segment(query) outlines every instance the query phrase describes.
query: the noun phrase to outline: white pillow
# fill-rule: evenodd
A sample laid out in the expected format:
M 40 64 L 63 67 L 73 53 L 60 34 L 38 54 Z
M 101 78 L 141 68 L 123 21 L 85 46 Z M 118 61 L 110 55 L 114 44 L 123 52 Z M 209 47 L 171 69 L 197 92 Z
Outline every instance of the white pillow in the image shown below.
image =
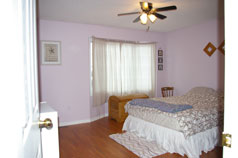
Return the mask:
M 200 95 L 204 96 L 209 95 L 218 95 L 218 92 L 215 90 L 211 88 L 205 87 L 195 87 L 191 89 L 187 94 L 188 95 Z

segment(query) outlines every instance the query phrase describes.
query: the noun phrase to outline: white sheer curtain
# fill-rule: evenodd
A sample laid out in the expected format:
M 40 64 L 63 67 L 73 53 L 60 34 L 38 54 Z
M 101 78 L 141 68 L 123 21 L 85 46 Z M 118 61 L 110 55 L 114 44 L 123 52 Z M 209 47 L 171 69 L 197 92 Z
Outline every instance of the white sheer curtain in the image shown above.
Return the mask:
M 143 93 L 147 94 L 151 97 L 153 97 L 155 93 L 155 74 L 156 70 L 155 59 L 155 43 L 148 43 L 144 44 L 105 40 L 103 39 L 93 38 L 92 43 L 92 82 L 92 88 L 93 106 L 101 105 L 105 103 L 110 95 L 124 95 L 138 93 Z

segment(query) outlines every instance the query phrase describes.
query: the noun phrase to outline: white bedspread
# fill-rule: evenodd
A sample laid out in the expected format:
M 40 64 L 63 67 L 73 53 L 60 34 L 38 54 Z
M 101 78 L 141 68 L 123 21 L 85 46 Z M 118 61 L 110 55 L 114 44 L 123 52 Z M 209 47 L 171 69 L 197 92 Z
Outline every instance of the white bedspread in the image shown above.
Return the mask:
M 198 133 L 186 139 L 185 138 L 183 134 L 183 133 L 160 126 L 129 115 L 125 121 L 123 126 L 123 130 L 131 132 L 135 132 L 138 136 L 143 137 L 148 140 L 150 141 L 154 140 L 165 149 L 170 153 L 178 153 L 182 155 L 186 154 L 189 158 L 199 158 L 199 155 L 203 152 L 201 151 L 207 152 L 213 149 L 219 143 L 219 139 L 221 134 L 219 131 L 218 127 L 214 127 L 210 129 L 203 132 Z
M 157 109 L 145 107 L 136 106 L 132 106 L 128 103 L 125 107 L 126 112 L 130 115 L 165 127 L 176 130 L 183 133 L 185 138 L 187 138 L 197 133 L 202 132 L 213 127 L 222 126 L 223 120 L 223 112 L 224 100 L 222 95 L 221 95 L 211 88 L 198 87 L 192 89 L 186 94 L 182 96 L 175 97 L 159 98 L 154 98 L 154 100 L 158 100 L 172 104 L 186 104 L 194 106 L 190 109 L 175 113 L 171 113 L 163 112 Z

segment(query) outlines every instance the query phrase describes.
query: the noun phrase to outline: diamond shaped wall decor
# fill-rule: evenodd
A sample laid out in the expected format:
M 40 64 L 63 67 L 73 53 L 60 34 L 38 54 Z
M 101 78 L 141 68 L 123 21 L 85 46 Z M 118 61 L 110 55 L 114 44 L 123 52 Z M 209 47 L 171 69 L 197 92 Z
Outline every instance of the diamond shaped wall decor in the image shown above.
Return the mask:
M 210 42 L 209 42 L 204 49 L 203 49 L 208 56 L 211 56 L 214 52 L 216 49 L 216 47 Z
M 223 41 L 218 48 L 221 52 L 223 55 L 225 52 L 225 45 L 224 41 Z

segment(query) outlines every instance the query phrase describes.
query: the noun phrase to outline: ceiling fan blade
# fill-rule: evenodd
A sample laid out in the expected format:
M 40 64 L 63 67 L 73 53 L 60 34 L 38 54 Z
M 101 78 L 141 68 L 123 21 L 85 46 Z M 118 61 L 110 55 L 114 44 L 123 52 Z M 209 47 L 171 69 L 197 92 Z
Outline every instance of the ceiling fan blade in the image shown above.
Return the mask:
M 176 10 L 178 8 L 175 6 L 168 6 L 166 7 L 156 8 L 155 11 L 157 12 L 161 11 L 165 11 Z
M 133 23 L 135 23 L 139 21 L 140 20 L 140 16 L 138 16 L 134 21 L 133 19 Z
M 117 15 L 119 16 L 130 15 L 135 14 L 139 14 L 141 12 L 131 12 L 127 13 L 121 13 Z
M 155 13 L 151 13 L 154 15 L 158 18 L 161 19 L 165 19 L 167 17 L 161 14 Z

